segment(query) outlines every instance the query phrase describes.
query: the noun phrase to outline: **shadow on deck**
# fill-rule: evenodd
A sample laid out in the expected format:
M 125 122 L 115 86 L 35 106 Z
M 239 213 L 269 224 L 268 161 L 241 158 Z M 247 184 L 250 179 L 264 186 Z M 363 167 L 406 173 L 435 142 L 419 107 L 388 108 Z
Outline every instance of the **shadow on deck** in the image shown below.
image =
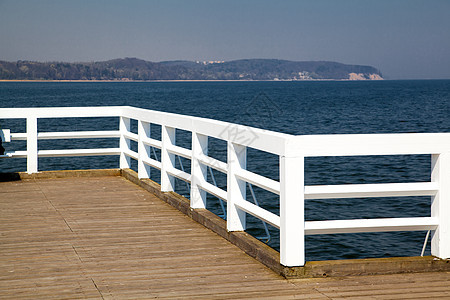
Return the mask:
M 35 175 L 19 174 L 0 182 L 0 298 L 60 299 L 67 298 L 88 299 L 201 298 L 296 298 L 319 299 L 349 297 L 399 298 L 410 297 L 450 297 L 450 272 L 437 272 L 349 277 L 299 279 L 286 280 L 278 274 L 290 275 L 278 264 L 278 253 L 243 232 L 226 233 L 224 221 L 206 210 L 191 210 L 185 199 L 174 193 L 160 193 L 154 183 L 148 180 L 139 181 L 132 170 L 42 172 Z M 331 275 L 367 274 L 363 259 L 344 263 L 312 263 L 301 272 L 314 276 Z M 405 258 L 378 264 L 383 265 L 409 265 L 408 261 L 441 270 L 448 264 L 435 262 L 430 258 L 419 259 Z M 256 258 L 268 265 L 273 264 L 275 272 L 251 257 Z M 338 274 L 353 267 L 353 272 Z M 146 188 L 136 186 L 132 181 Z

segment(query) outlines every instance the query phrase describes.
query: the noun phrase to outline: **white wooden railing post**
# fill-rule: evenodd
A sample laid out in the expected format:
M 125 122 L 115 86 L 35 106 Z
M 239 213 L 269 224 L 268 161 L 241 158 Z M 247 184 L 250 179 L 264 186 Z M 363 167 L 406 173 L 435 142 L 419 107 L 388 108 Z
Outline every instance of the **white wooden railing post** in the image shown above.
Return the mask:
M 29 174 L 38 172 L 38 143 L 37 136 L 38 132 L 37 123 L 37 117 L 28 117 L 26 121 L 27 133 L 27 173 Z
M 227 231 L 244 231 L 246 228 L 246 213 L 237 207 L 235 204 L 246 200 L 246 182 L 237 178 L 235 174 L 240 169 L 246 169 L 247 147 L 228 141 L 227 152 L 228 167 L 227 180 Z
M 432 154 L 432 166 L 431 181 L 438 183 L 439 189 L 436 195 L 432 197 L 431 212 L 431 216 L 439 218 L 439 224 L 437 229 L 433 234 L 431 245 L 431 254 L 437 257 L 444 259 L 450 258 L 450 152 L 437 154 Z
M 121 169 L 130 168 L 130 157 L 126 155 L 125 154 L 124 152 L 129 150 L 130 148 L 130 140 L 125 137 L 124 134 L 128 132 L 130 132 L 130 118 L 122 117 L 120 117 L 120 123 L 119 127 L 120 135 L 120 148 L 121 152 L 120 157 L 120 167 Z
M 170 127 L 162 125 L 162 130 L 161 138 L 162 142 L 161 155 L 161 191 L 166 192 L 175 190 L 175 178 L 168 174 L 167 170 L 175 168 L 175 155 L 167 151 L 167 147 L 171 145 L 175 145 L 176 133 L 175 128 Z
M 303 266 L 305 262 L 304 236 L 304 156 L 294 157 L 288 157 L 280 156 L 280 263 L 285 266 Z
M 150 147 L 144 144 L 143 140 L 150 137 L 150 123 L 139 120 L 138 123 L 138 178 L 150 178 L 150 166 L 146 165 L 143 160 L 146 160 L 150 158 Z
M 206 208 L 206 192 L 198 187 L 199 183 L 207 180 L 207 166 L 201 164 L 198 160 L 198 156 L 203 154 L 204 155 L 208 155 L 208 136 L 192 132 L 192 146 L 191 169 L 191 180 L 190 203 L 191 208 Z

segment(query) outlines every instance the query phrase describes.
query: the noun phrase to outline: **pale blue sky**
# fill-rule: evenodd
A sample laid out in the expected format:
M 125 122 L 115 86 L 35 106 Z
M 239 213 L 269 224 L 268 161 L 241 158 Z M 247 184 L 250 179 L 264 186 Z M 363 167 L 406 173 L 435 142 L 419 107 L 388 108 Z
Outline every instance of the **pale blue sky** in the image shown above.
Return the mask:
M 231 60 L 245 58 L 273 58 L 293 60 L 327 60 L 353 64 L 371 65 L 379 68 L 387 78 L 450 78 L 450 0 L 398 0 L 386 1 L 348 0 L 275 1 L 237 0 L 222 1 L 206 0 L 191 1 L 183 0 L 137 1 L 91 0 L 87 1 L 47 0 L 36 1 L 0 0 L 0 60 L 75 61 L 94 61 L 125 57 L 136 57 L 152 61 L 175 60 Z

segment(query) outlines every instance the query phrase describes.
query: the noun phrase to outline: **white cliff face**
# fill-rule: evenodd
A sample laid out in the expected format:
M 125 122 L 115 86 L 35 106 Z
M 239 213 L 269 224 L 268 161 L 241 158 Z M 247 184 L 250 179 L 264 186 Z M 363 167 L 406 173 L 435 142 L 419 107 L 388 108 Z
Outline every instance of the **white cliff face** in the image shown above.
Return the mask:
M 347 80 L 383 80 L 383 78 L 377 74 L 369 74 L 368 77 L 362 73 L 349 73 L 349 79 Z
M 349 73 L 349 80 L 366 80 L 366 78 L 365 78 L 363 73 Z
M 370 74 L 369 76 L 371 80 L 383 80 L 383 79 L 380 75 L 376 74 Z

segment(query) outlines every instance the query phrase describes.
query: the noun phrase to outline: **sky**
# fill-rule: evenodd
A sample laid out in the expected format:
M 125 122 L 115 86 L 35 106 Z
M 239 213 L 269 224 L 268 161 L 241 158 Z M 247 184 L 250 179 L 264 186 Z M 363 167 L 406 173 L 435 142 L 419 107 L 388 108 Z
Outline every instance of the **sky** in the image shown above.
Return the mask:
M 386 79 L 450 79 L 450 0 L 370 0 L 285 0 L 281 1 L 251 0 L 230 0 L 226 1 L 206 0 L 129 0 L 123 1 L 107 0 L 0 0 L 0 60 L 13 61 L 19 60 L 80 62 L 99 61 L 117 58 L 135 57 L 151 61 L 180 60 L 231 60 L 247 58 L 272 58 L 298 61 L 319 60 L 373 66 L 380 69 Z

